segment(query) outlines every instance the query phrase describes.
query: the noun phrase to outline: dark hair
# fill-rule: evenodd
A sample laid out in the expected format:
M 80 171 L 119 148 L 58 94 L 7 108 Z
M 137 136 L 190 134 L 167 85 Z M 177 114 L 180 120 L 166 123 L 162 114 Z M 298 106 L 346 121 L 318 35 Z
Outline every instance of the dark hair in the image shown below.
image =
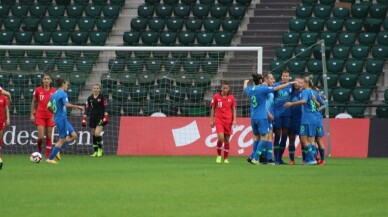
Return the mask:
M 281 76 L 285 73 L 289 73 L 287 74 L 291 75 L 291 72 L 288 70 L 286 69 L 281 72 Z
M 253 73 L 252 76 L 253 81 L 255 85 L 257 85 L 261 84 L 263 80 L 263 76 L 262 75 L 257 73 Z
M 222 91 L 222 86 L 225 85 L 229 86 L 229 89 L 228 94 L 232 93 L 231 92 L 230 84 L 229 81 L 223 81 L 221 85 L 220 94 Z
M 56 83 L 56 87 L 59 88 L 65 83 L 68 82 L 63 78 L 57 78 L 55 82 Z
M 271 74 L 273 73 L 269 72 L 266 72 L 264 73 L 263 74 L 263 79 L 265 79 Z

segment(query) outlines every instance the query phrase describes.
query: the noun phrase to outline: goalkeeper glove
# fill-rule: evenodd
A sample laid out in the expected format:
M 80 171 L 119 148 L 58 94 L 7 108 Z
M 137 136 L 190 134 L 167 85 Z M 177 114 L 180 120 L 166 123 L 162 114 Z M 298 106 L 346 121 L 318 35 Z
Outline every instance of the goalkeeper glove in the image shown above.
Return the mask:
M 85 127 L 86 127 L 86 116 L 83 116 L 82 119 L 82 126 Z
M 108 122 L 108 114 L 105 114 L 101 124 L 103 125 L 101 126 L 105 126 Z

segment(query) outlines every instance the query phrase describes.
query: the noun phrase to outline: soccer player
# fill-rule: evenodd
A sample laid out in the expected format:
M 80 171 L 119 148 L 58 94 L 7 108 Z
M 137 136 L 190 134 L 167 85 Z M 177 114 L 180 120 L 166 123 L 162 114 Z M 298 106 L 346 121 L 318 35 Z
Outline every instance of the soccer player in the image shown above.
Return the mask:
M 3 135 L 4 131 L 6 128 L 6 126 L 10 124 L 10 120 L 9 103 L 9 99 L 11 96 L 8 92 L 4 90 L 0 87 L 0 169 L 2 169 L 3 165 L 2 157 L 2 153 Z
M 105 126 L 108 122 L 108 114 L 106 110 L 108 103 L 107 98 L 101 94 L 101 89 L 99 84 L 95 84 L 93 87 L 93 93 L 88 98 L 85 105 L 85 113 L 82 118 L 82 126 L 86 128 L 86 120 L 89 115 L 89 125 L 93 138 L 93 147 L 94 153 L 90 156 L 95 157 L 101 157 L 103 153 L 102 146 L 102 136 L 101 134 L 103 130 L 103 126 Z
M 319 152 L 319 160 L 317 160 L 318 164 L 323 166 L 326 164 L 325 159 L 325 148 L 322 138 L 325 134 L 324 130 L 323 117 L 321 113 L 317 113 L 318 123 L 317 130 L 317 134 L 315 138 L 315 140 L 318 146 Z M 324 105 L 320 106 L 319 111 L 327 107 L 327 102 L 325 99 L 324 93 L 319 91 L 319 89 L 316 89 L 316 90 L 319 94 L 320 92 L 319 97 L 325 102 Z
M 217 154 L 216 163 L 222 163 L 222 150 L 224 150 L 224 163 L 229 163 L 228 159 L 230 147 L 229 140 L 232 133 L 232 128 L 236 123 L 236 101 L 234 96 L 230 92 L 230 86 L 228 82 L 224 81 L 221 87 L 221 92 L 214 95 L 211 103 L 210 122 L 211 128 L 215 127 L 216 129 L 218 139 L 217 144 Z
M 248 86 L 249 80 L 244 80 L 244 90 L 250 99 L 251 105 L 251 120 L 252 130 L 255 138 L 260 138 L 257 142 L 254 138 L 254 148 L 256 147 L 252 158 L 248 158 L 248 161 L 254 164 L 258 164 L 258 158 L 262 153 L 265 145 L 268 140 L 269 136 L 269 125 L 267 107 L 266 108 L 267 103 L 268 93 L 272 93 L 287 87 L 294 82 L 279 85 L 276 87 L 272 87 L 274 79 L 272 73 L 268 73 L 263 75 L 263 82 L 259 87 L 258 85 L 252 86 Z M 254 82 L 258 80 L 258 74 L 254 73 L 252 76 Z
M 42 146 L 45 134 L 46 132 L 46 142 L 45 153 L 46 159 L 50 157 L 52 146 L 52 131 L 55 124 L 53 120 L 53 114 L 47 110 L 47 105 L 49 101 L 51 96 L 55 93 L 56 89 L 50 86 L 52 81 L 50 75 L 44 74 L 42 82 L 43 84 L 35 89 L 32 100 L 31 105 L 31 113 L 30 118 L 32 122 L 34 122 L 37 127 L 38 132 L 38 136 L 37 143 L 39 153 L 42 153 Z M 57 159 L 60 159 L 60 156 L 58 152 Z
M 299 132 L 301 124 L 301 118 L 302 114 L 301 105 L 296 105 L 298 106 L 293 106 L 290 108 L 291 114 L 291 121 L 289 135 L 289 148 L 288 146 L 290 160 L 289 165 L 295 165 L 295 140 L 297 135 L 299 135 Z M 300 96 L 303 88 L 302 86 L 303 84 L 303 80 L 301 77 L 297 77 L 294 80 L 297 82 L 294 84 L 293 89 L 290 96 L 290 101 L 292 102 L 296 102 L 300 100 Z M 305 160 L 305 157 L 304 152 L 302 149 L 303 156 L 303 160 Z
M 314 157 L 314 149 L 313 145 L 317 130 L 317 122 L 316 113 L 319 112 L 319 106 L 325 102 L 321 101 L 317 101 L 321 99 L 318 97 L 317 99 L 318 93 L 314 90 L 311 89 L 314 87 L 313 82 L 311 76 L 305 77 L 303 81 L 304 85 L 304 89 L 301 94 L 301 99 L 296 102 L 286 102 L 283 106 L 288 107 L 302 105 L 302 111 L 301 126 L 299 134 L 301 142 L 305 149 L 307 162 L 304 164 L 311 165 L 318 164 Z
M 264 163 L 271 165 L 275 165 L 275 161 L 274 163 L 272 156 L 273 157 L 273 132 L 274 112 L 274 93 L 268 93 L 267 95 L 267 99 L 266 104 L 268 116 L 269 125 L 269 129 L 268 138 L 265 144 L 265 155 L 264 161 L 267 161 Z M 272 81 L 275 82 L 275 80 Z
M 280 90 L 274 92 L 274 97 L 275 117 L 274 124 L 274 129 L 275 135 L 274 146 L 275 162 L 278 164 L 285 164 L 282 158 L 285 149 L 290 127 L 290 121 L 291 113 L 290 109 L 283 105 L 290 100 L 290 96 L 292 89 L 292 85 Z M 287 84 L 289 81 L 291 72 L 287 70 L 283 70 L 281 74 L 281 81 L 274 84 L 274 87 L 278 86 L 281 84 Z
M 66 147 L 69 143 L 74 141 L 78 137 L 74 130 L 72 126 L 69 122 L 67 118 L 67 108 L 78 109 L 83 110 L 83 106 L 72 105 L 74 104 L 69 103 L 68 98 L 66 92 L 69 84 L 66 80 L 62 78 L 58 78 L 56 81 L 57 90 L 51 97 L 47 107 L 54 115 L 54 120 L 58 130 L 59 139 L 47 160 L 48 163 L 54 164 L 58 163 L 54 159 L 57 153 L 61 151 L 63 145 Z

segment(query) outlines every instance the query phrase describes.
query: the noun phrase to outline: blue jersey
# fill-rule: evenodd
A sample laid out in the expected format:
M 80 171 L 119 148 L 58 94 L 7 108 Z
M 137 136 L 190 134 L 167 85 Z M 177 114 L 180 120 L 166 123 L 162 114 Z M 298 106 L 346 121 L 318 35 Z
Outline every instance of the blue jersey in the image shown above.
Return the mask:
M 296 105 L 298 106 L 294 106 L 290 107 L 291 114 L 292 116 L 292 120 L 298 120 L 300 121 L 302 114 L 302 106 L 300 105 Z M 300 100 L 301 99 L 301 95 L 302 91 L 300 89 L 299 91 L 293 90 L 291 93 L 290 98 L 290 102 L 296 102 Z
M 311 90 L 316 99 L 320 104 L 320 106 L 324 106 L 325 102 L 321 96 L 317 91 L 313 90 Z M 318 109 L 316 113 L 315 111 L 315 114 L 317 118 L 317 123 L 322 122 L 323 122 L 322 115 L 321 111 L 319 110 Z
M 54 121 L 56 122 L 59 120 L 65 119 L 67 115 L 67 112 L 65 104 L 68 103 L 69 103 L 67 94 L 63 90 L 59 89 L 50 97 L 50 100 L 48 104 L 48 107 L 51 107 L 54 113 Z
M 268 119 L 266 103 L 267 99 L 267 94 L 269 93 L 273 93 L 274 91 L 273 87 L 269 87 L 265 84 L 263 84 L 259 86 L 248 86 L 245 90 L 250 99 L 251 105 L 251 118 L 254 119 Z
M 275 116 L 291 116 L 291 112 L 289 108 L 285 107 L 284 106 L 285 103 L 290 101 L 290 95 L 292 91 L 292 86 L 291 84 L 287 87 L 282 89 L 275 92 L 274 95 L 274 100 Z M 279 81 L 272 86 L 275 87 L 281 85 L 281 84 Z
M 306 89 L 302 91 L 301 96 L 301 100 L 307 101 L 306 102 L 302 107 L 302 115 L 301 124 L 315 124 L 317 123 L 316 112 L 319 112 L 318 109 L 317 105 L 315 103 L 312 98 L 313 92 L 314 91 L 310 89 Z
M 267 96 L 266 106 L 268 111 L 270 112 L 270 114 L 274 116 L 274 93 L 268 93 Z

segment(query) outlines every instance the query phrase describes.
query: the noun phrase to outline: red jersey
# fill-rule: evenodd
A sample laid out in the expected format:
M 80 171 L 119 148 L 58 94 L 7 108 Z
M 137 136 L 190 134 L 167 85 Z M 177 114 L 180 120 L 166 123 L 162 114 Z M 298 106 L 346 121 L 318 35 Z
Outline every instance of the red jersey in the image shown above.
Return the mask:
M 6 96 L 2 95 L 0 95 L 0 123 L 4 123 L 5 121 L 5 107 L 8 106 L 9 106 L 8 98 Z
M 219 93 L 218 93 L 214 95 L 212 101 L 210 105 L 215 107 L 215 123 L 224 123 L 231 124 L 233 120 L 233 115 L 232 108 L 236 106 L 236 102 L 235 97 L 231 94 L 228 95 L 224 97 Z
M 36 99 L 38 103 L 35 113 L 35 117 L 38 118 L 52 118 L 53 116 L 53 114 L 49 111 L 47 109 L 47 105 L 50 99 L 51 95 L 53 95 L 56 91 L 56 89 L 52 87 L 49 88 L 51 89 L 45 90 L 43 86 L 40 86 L 36 88 L 33 94 L 33 95 Z

